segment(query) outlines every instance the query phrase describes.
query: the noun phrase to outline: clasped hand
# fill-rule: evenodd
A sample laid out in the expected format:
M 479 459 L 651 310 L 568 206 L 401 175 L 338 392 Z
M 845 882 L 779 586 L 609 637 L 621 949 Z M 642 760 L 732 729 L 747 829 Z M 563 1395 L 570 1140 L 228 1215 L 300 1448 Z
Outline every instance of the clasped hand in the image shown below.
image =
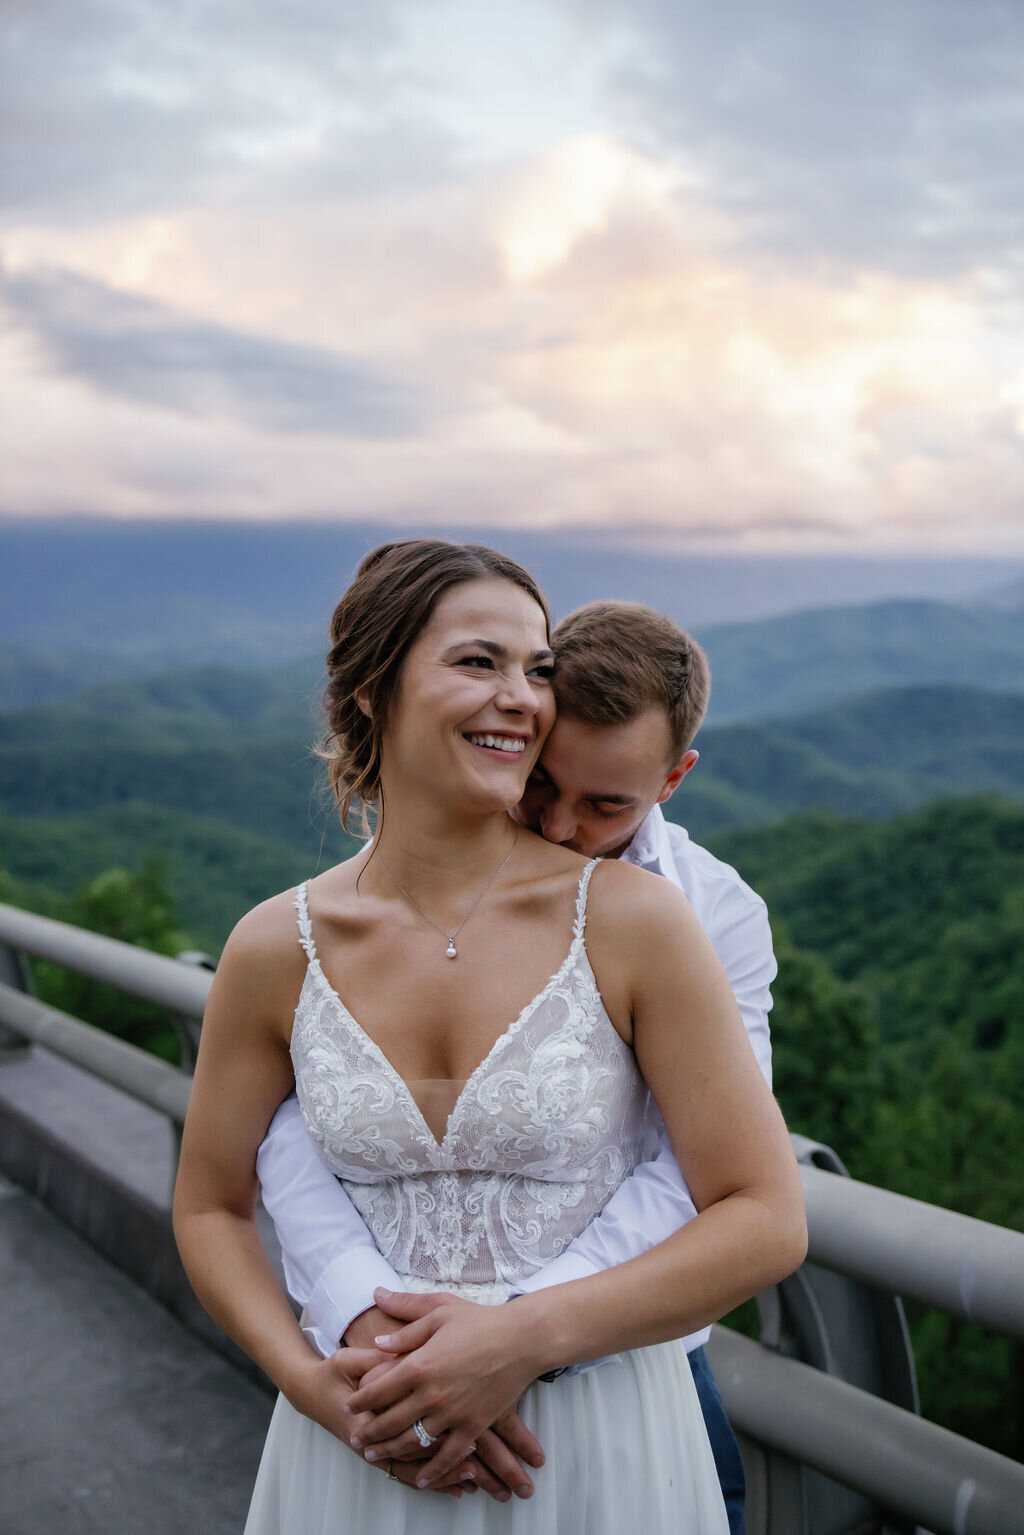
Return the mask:
M 504 1501 L 511 1490 L 523 1498 L 531 1495 L 534 1485 L 519 1460 L 538 1468 L 545 1459 L 541 1447 L 513 1407 L 537 1373 L 533 1362 L 522 1355 L 522 1339 L 509 1308 L 484 1306 L 446 1294 L 420 1295 L 376 1291 L 378 1320 L 384 1311 L 387 1330 L 372 1338 L 380 1360 L 366 1370 L 347 1404 L 349 1413 L 360 1419 L 347 1439 L 371 1461 L 415 1462 L 415 1486 L 444 1488 L 465 1469 L 474 1473 L 467 1485 L 478 1485 Z M 418 1421 L 438 1442 L 425 1452 L 411 1426 Z M 357 1341 L 367 1342 L 365 1324 Z

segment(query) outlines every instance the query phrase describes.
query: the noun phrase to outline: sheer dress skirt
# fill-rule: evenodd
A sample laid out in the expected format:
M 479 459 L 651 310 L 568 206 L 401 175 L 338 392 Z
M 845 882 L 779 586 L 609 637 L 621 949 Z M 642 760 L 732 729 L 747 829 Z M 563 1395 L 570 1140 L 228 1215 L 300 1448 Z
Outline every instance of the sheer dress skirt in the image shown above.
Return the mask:
M 617 1361 L 584 1373 L 530 1386 L 520 1404 L 521 1415 L 545 1448 L 546 1465 L 530 1472 L 536 1488 L 533 1498 L 500 1504 L 481 1491 L 458 1499 L 404 1487 L 364 1461 L 324 1429 L 295 1411 L 282 1396 L 277 1401 L 253 1495 L 244 1535 L 496 1535 L 728 1535 L 728 1524 L 715 1466 L 685 1352 L 680 1343 L 672 1342 L 623 1354 Z

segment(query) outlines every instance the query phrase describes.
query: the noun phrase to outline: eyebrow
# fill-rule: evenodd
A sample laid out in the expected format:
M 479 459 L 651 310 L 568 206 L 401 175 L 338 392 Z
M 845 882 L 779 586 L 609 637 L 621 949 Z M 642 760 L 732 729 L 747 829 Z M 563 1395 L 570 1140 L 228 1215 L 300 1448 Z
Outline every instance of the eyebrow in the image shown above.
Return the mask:
M 613 793 L 585 792 L 578 797 L 600 803 L 608 803 L 622 805 L 627 805 L 635 803 L 635 796 Z M 558 785 L 549 772 L 544 766 L 542 761 L 538 761 L 532 770 L 534 775 L 540 774 L 552 788 L 559 789 Z
M 507 648 L 493 641 L 481 638 L 461 640 L 448 648 L 447 654 L 469 646 L 477 646 L 496 659 L 507 659 L 509 654 Z M 553 650 L 548 649 L 542 649 L 533 652 L 529 658 L 533 662 L 555 659 Z

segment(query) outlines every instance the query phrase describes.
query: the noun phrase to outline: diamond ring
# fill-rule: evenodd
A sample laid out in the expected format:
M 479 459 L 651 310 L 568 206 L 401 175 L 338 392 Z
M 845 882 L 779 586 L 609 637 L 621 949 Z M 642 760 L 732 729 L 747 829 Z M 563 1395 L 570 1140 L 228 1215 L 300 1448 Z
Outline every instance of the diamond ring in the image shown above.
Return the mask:
M 430 1434 L 425 1428 L 422 1419 L 417 1419 L 412 1426 L 417 1439 L 422 1448 L 428 1448 L 436 1442 L 436 1436 Z

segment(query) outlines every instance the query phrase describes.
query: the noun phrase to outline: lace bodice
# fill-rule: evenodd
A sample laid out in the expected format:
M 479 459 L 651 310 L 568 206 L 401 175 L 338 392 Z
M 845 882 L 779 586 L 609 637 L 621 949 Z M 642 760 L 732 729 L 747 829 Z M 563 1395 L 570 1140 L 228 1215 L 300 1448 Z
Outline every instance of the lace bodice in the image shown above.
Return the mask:
M 587 865 L 580 880 L 570 948 L 559 970 L 504 1031 L 458 1094 L 441 1142 L 432 1133 L 405 1082 L 345 1006 L 320 969 L 303 885 L 296 894 L 299 936 L 309 961 L 294 1020 L 291 1045 L 298 1098 L 306 1126 L 322 1159 L 341 1180 L 381 1251 L 412 1288 L 446 1288 L 483 1300 L 503 1300 L 519 1280 L 565 1249 L 599 1211 L 639 1159 L 647 1092 L 631 1051 L 608 1019 L 584 945 L 587 890 L 596 860 Z

